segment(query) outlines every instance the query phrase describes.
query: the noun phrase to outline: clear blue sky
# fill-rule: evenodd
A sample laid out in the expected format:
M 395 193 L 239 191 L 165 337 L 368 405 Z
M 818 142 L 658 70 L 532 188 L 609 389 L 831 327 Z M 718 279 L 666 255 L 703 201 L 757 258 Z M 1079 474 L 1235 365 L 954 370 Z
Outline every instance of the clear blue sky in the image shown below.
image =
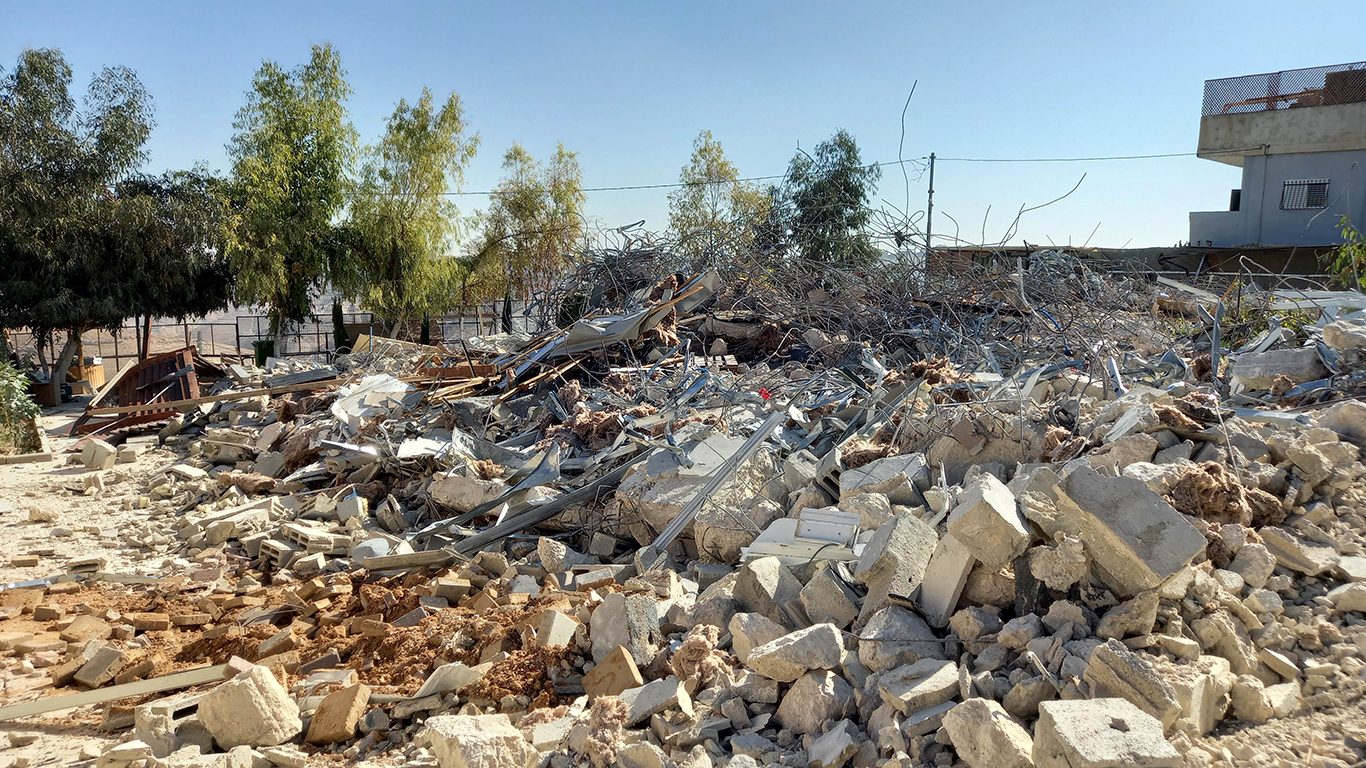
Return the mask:
M 125 65 L 135 69 L 155 98 L 157 125 L 149 145 L 152 172 L 201 162 L 226 171 L 225 144 L 252 74 L 266 58 L 290 68 L 306 60 L 310 43 L 329 41 L 339 49 L 355 92 L 347 106 L 363 140 L 375 140 L 397 100 L 430 89 L 459 92 L 483 146 L 467 177 L 467 190 L 487 190 L 497 181 L 502 152 L 515 140 L 543 158 L 561 141 L 579 154 L 587 187 L 673 182 L 699 129 L 711 129 L 744 176 L 780 174 L 798 146 L 809 149 L 842 126 L 855 136 L 867 162 L 897 159 L 901 109 L 913 81 L 920 81 L 906 117 L 904 157 L 1036 158 L 1191 152 L 1195 149 L 1204 79 L 1366 59 L 1361 33 L 1366 6 L 1339 3 L 1330 10 L 1286 2 L 1021 3 L 1017 2 L 901 3 L 677 3 L 235 2 L 83 3 L 0 0 L 0 64 L 8 70 L 23 47 L 58 47 L 65 53 L 81 89 L 99 66 Z M 1025 217 L 1016 240 L 1081 244 L 1099 224 L 1091 245 L 1167 246 L 1187 237 L 1187 212 L 1225 209 L 1238 168 L 1183 156 L 1159 160 L 1045 164 L 939 163 L 936 174 L 935 231 L 953 233 L 956 218 L 964 240 L 980 241 L 987 206 L 986 241 L 999 240 L 1018 207 L 1051 200 L 1088 176 L 1071 198 Z M 666 190 L 590 193 L 587 212 L 612 226 L 644 219 L 652 229 L 667 225 Z M 902 207 L 908 197 L 899 169 L 887 167 L 881 185 L 881 197 Z M 926 180 L 911 168 L 910 205 L 923 210 Z M 463 211 L 483 206 L 483 198 L 461 197 Z

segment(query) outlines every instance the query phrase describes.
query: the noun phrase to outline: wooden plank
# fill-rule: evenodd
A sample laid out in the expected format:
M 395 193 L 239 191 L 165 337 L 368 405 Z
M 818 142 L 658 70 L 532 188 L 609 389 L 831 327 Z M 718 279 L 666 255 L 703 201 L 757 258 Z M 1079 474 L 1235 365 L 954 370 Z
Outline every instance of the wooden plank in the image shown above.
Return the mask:
M 91 416 L 108 415 L 154 410 L 187 410 L 198 405 L 213 402 L 225 402 L 246 399 L 263 395 L 273 396 L 292 392 L 319 389 L 344 384 L 347 380 L 340 377 L 326 380 L 271 388 L 261 388 L 236 392 L 228 392 L 189 399 L 136 405 L 87 409 L 86 414 Z
M 222 680 L 230 665 L 221 664 L 174 673 L 156 678 L 61 696 L 46 698 L 0 708 L 0 722 L 44 713 L 189 687 Z

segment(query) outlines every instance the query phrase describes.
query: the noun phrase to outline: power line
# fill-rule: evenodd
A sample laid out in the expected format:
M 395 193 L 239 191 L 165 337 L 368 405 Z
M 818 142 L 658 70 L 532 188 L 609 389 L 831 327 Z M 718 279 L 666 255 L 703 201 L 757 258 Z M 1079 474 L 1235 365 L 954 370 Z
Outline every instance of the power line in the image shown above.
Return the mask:
M 977 158 L 941 157 L 936 159 L 940 161 L 973 162 L 988 163 L 1039 163 L 1062 162 L 1080 162 L 1168 158 L 1197 156 L 1195 152 L 1115 156 L 1107 156 L 1060 158 Z
M 716 184 L 740 183 L 773 180 L 786 178 L 787 174 L 772 175 L 742 178 L 733 180 L 713 181 L 682 182 L 655 184 L 609 186 L 592 188 L 582 188 L 582 192 L 624 191 L 678 188 Z M 859 168 L 866 169 L 879 166 L 895 166 L 907 164 L 918 164 L 927 158 L 918 158 L 887 162 L 865 164 Z M 445 196 L 462 196 L 493 195 L 493 191 L 461 191 L 457 192 L 445 192 Z
M 1049 163 L 1115 161 L 1157 159 L 1198 156 L 1196 152 L 1169 153 L 1104 156 L 1037 158 L 990 158 L 936 157 L 938 162 L 1007 163 Z M 584 188 L 583 192 L 597 192 L 630 191 L 679 188 L 720 183 L 733 183 L 728 181 L 679 182 L 656 184 L 626 185 Z M 867 164 L 859 167 L 866 169 L 874 167 L 904 166 L 909 164 L 922 165 L 929 157 L 921 157 L 894 161 Z M 778 174 L 735 179 L 735 183 L 766 181 L 786 178 L 787 174 Z M 492 191 L 460 191 L 443 193 L 447 196 L 488 196 L 496 193 Z M 1245 154 L 1245 150 L 1234 150 L 1225 152 L 1208 152 L 1204 155 L 1225 154 Z

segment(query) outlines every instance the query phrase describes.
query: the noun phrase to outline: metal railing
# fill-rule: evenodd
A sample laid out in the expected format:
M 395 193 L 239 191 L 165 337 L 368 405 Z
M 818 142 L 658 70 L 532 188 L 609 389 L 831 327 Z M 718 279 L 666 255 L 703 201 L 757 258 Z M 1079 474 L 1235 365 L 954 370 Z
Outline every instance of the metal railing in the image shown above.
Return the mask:
M 1202 110 L 1202 116 L 1222 115 L 1352 103 L 1366 101 L 1366 62 L 1352 63 L 1211 80 L 1205 82 Z

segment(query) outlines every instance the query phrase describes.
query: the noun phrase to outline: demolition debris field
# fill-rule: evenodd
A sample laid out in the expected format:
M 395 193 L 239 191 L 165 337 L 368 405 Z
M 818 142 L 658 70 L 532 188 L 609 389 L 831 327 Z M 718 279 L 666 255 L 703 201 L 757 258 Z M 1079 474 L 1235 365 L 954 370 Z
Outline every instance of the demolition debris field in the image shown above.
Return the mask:
M 1004 268 L 926 266 L 865 276 L 799 260 L 692 270 L 651 248 L 590 254 L 554 293 L 580 317 L 536 334 L 495 334 L 440 346 L 366 336 L 330 360 L 212 361 L 190 347 L 129 365 L 49 436 L 44 452 L 0 466 L 0 656 L 5 766 L 428 766 L 759 767 L 1360 765 L 1366 758 L 1366 502 L 1365 303 L 1363 295 L 1247 279 L 1191 285 L 1059 249 Z

